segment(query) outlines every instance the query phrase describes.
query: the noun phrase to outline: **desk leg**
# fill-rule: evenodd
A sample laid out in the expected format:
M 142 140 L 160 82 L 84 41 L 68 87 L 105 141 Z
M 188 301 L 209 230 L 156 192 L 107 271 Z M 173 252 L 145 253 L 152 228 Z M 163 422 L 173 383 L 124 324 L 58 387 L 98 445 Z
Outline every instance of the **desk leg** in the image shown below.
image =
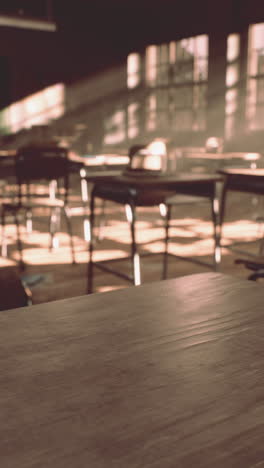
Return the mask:
M 5 210 L 4 206 L 2 206 L 1 213 L 1 226 L 2 230 L 1 237 L 2 235 L 1 242 L 1 256 L 3 257 L 7 257 L 7 245 L 5 231 Z
M 211 201 L 212 201 L 212 216 L 214 227 L 214 244 L 215 242 L 214 251 L 214 256 L 215 270 L 218 270 L 219 266 L 221 262 L 221 215 L 220 204 L 221 196 L 222 184 L 218 182 L 215 183 L 214 195 Z
M 132 261 L 133 273 L 134 285 L 136 286 L 141 284 L 141 278 L 140 259 L 139 255 L 137 251 L 137 246 L 135 236 L 135 224 L 136 218 L 134 202 L 132 200 L 130 203 L 125 205 L 127 221 L 129 222 L 131 234 L 131 249 Z
M 86 172 L 84 168 L 82 168 L 80 172 L 81 182 L 81 194 L 84 213 L 83 230 L 84 228 L 84 237 L 85 241 L 90 242 L 91 240 L 91 229 L 89 215 L 87 215 L 87 208 L 91 194 L 92 186 L 92 184 L 88 184 L 88 183 L 85 178 L 86 174 Z
M 94 211 L 95 207 L 95 202 L 94 189 L 93 189 L 91 194 L 90 203 L 90 219 L 89 223 L 90 229 L 90 235 L 89 250 L 88 255 L 89 253 L 88 262 L 87 283 L 87 294 L 89 294 L 93 292 L 93 253 L 94 231 L 94 221 L 95 215 Z
M 20 257 L 19 264 L 20 269 L 23 270 L 25 269 L 25 265 L 23 259 L 22 243 L 20 233 L 20 226 L 18 213 L 15 207 L 14 210 L 14 217 L 16 226 L 17 236 L 17 241 L 18 249 Z
M 167 278 L 168 258 L 168 252 L 169 232 L 169 228 L 171 216 L 171 205 L 167 204 L 166 206 L 165 223 L 165 238 L 164 243 L 165 241 L 163 260 L 163 264 L 162 279 L 166 279 Z
M 226 205 L 227 193 L 229 188 L 229 184 L 228 177 L 226 177 L 222 189 L 220 197 L 220 208 L 219 217 L 220 233 L 220 237 L 222 240 L 223 223 L 224 225 L 225 211 Z

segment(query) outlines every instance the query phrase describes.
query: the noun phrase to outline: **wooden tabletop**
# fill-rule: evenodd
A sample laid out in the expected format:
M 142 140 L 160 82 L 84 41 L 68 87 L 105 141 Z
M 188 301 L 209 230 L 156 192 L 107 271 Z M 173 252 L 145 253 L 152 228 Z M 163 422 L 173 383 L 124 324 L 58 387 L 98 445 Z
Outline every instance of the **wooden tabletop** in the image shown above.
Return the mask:
M 219 181 L 221 181 L 221 177 L 217 174 L 200 174 L 179 172 L 173 173 L 161 173 L 159 177 L 159 175 L 154 176 L 148 175 L 144 175 L 138 174 L 135 170 L 135 174 L 131 170 L 131 174 L 128 172 L 116 177 L 116 182 L 124 184 L 129 184 L 137 186 L 154 185 L 159 187 L 165 184 L 167 185 L 182 184 L 180 183 L 189 184 L 198 183 L 203 184 L 208 182 L 213 183 Z
M 192 159 L 196 159 L 215 160 L 220 161 L 225 160 L 238 159 L 248 161 L 255 161 L 260 159 L 264 157 L 260 153 L 238 152 L 213 153 L 203 152 L 186 152 L 185 154 L 184 152 L 184 157 Z
M 88 156 L 87 157 L 78 155 L 74 152 L 70 152 L 69 154 L 69 158 L 72 162 L 81 163 L 82 165 L 90 167 L 95 166 L 97 167 L 110 165 L 113 166 L 118 166 L 122 165 L 125 166 L 127 165 L 129 161 L 129 157 L 124 155 L 108 154 L 104 154 Z
M 86 178 L 88 182 L 106 181 L 111 182 L 111 184 L 139 187 L 155 187 L 159 188 L 184 184 L 185 185 L 189 184 L 192 185 L 197 183 L 203 185 L 207 183 L 211 184 L 223 180 L 219 174 L 205 174 L 185 173 L 181 172 L 175 173 L 161 173 L 160 175 L 144 174 L 136 171 L 126 172 L 113 170 L 113 171 L 106 170 L 104 171 L 92 172 L 87 174 Z
M 105 293 L 96 294 L 4 312 L 0 314 L 1 382 L 0 403 L 0 466 L 4 468 L 140 468 L 163 468 L 192 467 L 207 468 L 261 467 L 264 463 L 263 435 L 264 431 L 264 374 L 263 370 L 264 302 L 263 286 L 244 280 L 215 273 L 206 273 Z
M 69 151 L 69 158 L 71 162 L 81 164 L 85 166 L 94 166 L 98 167 L 106 165 L 116 166 L 123 165 L 125 166 L 129 161 L 129 157 L 125 155 L 111 154 L 105 154 L 93 155 L 85 157 L 78 154 L 73 151 Z M 17 155 L 17 150 L 0 150 L 0 158 L 6 160 L 10 159 L 11 162 Z
M 249 168 L 229 168 L 225 169 L 222 169 L 218 171 L 220 173 L 224 175 L 228 175 L 232 176 L 232 175 L 236 176 L 237 175 L 241 176 L 258 177 L 263 177 L 264 175 L 264 169 L 262 168 L 251 169 Z

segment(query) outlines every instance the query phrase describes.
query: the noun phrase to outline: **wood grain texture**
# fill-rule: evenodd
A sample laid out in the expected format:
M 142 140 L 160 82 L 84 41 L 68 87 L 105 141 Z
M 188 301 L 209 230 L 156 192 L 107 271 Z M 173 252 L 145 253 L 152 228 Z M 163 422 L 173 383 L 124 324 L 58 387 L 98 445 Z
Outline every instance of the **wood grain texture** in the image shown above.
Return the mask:
M 184 152 L 184 157 L 188 159 L 202 159 L 206 160 L 227 161 L 235 159 L 248 161 L 254 161 L 259 160 L 263 157 L 260 153 L 238 152 L 217 153 L 201 152 Z
M 229 176 L 236 175 L 251 177 L 249 176 L 257 177 L 261 177 L 261 179 L 264 175 L 264 169 L 262 168 L 250 169 L 252 168 L 226 168 L 218 171 L 220 173 L 226 175 L 231 175 Z
M 264 327 L 263 303 L 264 291 L 260 285 L 215 273 L 205 273 L 101 294 L 97 294 L 3 312 L 0 315 L 0 411 L 1 415 L 0 436 L 0 468 L 34 468 L 38 467 L 75 468 L 110 468 L 239 467 L 264 466 L 263 436 L 264 432 L 264 349 L 263 345 Z

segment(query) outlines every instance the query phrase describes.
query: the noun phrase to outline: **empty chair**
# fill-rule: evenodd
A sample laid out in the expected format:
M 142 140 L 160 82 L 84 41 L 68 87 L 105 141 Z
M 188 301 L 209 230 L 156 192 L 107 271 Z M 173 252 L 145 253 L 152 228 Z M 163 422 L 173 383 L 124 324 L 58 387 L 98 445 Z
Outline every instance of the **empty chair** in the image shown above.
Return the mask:
M 58 225 L 58 218 L 61 212 L 64 214 L 70 239 L 72 262 L 75 263 L 72 229 L 68 204 L 70 165 L 68 158 L 68 149 L 57 146 L 32 145 L 19 148 L 15 161 L 16 185 L 16 192 L 12 199 L 2 200 L 1 205 L 2 239 L 2 250 L 4 243 L 5 218 L 7 213 L 13 214 L 16 222 L 18 247 L 20 254 L 20 263 L 23 267 L 22 246 L 20 231 L 20 220 L 19 215 L 21 212 L 26 215 L 27 223 L 31 222 L 32 213 L 35 208 L 48 208 L 50 212 L 50 221 L 49 225 L 50 239 L 50 248 L 52 248 L 54 243 L 54 238 Z M 38 184 L 42 181 L 49 184 L 49 189 L 48 193 L 40 193 Z

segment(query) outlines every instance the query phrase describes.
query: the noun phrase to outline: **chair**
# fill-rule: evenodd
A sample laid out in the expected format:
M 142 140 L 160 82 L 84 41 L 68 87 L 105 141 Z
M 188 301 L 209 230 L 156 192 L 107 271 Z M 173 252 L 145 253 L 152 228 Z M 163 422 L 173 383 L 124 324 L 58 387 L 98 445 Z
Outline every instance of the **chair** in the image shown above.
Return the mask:
M 138 252 L 135 233 L 136 209 L 139 207 L 149 207 L 156 206 L 163 207 L 161 214 L 166 218 L 165 227 L 165 236 L 164 240 L 165 244 L 163 268 L 163 273 L 162 277 L 166 279 L 167 271 L 168 245 L 169 238 L 168 234 L 171 211 L 171 207 L 177 204 L 202 203 L 206 200 L 202 197 L 176 194 L 170 190 L 159 189 L 147 190 L 136 190 L 124 186 L 120 187 L 107 182 L 102 184 L 95 184 L 91 194 L 90 203 L 90 234 L 88 272 L 88 283 L 87 290 L 90 294 L 93 289 L 93 261 L 94 239 L 93 229 L 95 224 L 95 200 L 100 199 L 104 201 L 111 201 L 119 204 L 125 206 L 127 220 L 130 226 L 131 244 L 132 277 L 111 268 L 106 265 L 106 261 L 97 263 L 100 269 L 110 272 L 137 285 L 141 284 L 140 258 Z M 125 172 L 130 173 L 132 172 L 138 176 L 142 175 L 157 173 L 159 164 L 155 162 L 152 167 L 146 145 L 136 145 L 131 147 L 129 152 L 130 162 Z M 148 158 L 147 164 L 140 160 L 140 155 L 147 154 Z M 217 221 L 214 216 L 215 235 L 216 237 L 216 227 Z M 157 156 L 165 156 L 157 153 L 153 158 Z
M 2 199 L 1 204 L 2 240 L 2 250 L 4 245 L 5 218 L 7 213 L 13 214 L 17 228 L 17 238 L 18 248 L 20 255 L 20 264 L 23 268 L 22 246 L 20 232 L 19 212 L 25 212 L 27 221 L 30 222 L 32 217 L 32 210 L 36 208 L 48 208 L 50 211 L 50 224 L 49 228 L 50 236 L 50 250 L 53 247 L 55 234 L 58 227 L 58 217 L 61 212 L 64 214 L 70 239 L 72 263 L 75 263 L 75 256 L 73 242 L 72 229 L 68 204 L 69 182 L 70 166 L 68 158 L 68 150 L 61 147 L 49 145 L 32 145 L 19 148 L 15 161 L 16 187 L 16 192 L 12 199 Z M 49 183 L 51 189 L 48 194 L 39 193 L 38 184 L 42 180 Z

